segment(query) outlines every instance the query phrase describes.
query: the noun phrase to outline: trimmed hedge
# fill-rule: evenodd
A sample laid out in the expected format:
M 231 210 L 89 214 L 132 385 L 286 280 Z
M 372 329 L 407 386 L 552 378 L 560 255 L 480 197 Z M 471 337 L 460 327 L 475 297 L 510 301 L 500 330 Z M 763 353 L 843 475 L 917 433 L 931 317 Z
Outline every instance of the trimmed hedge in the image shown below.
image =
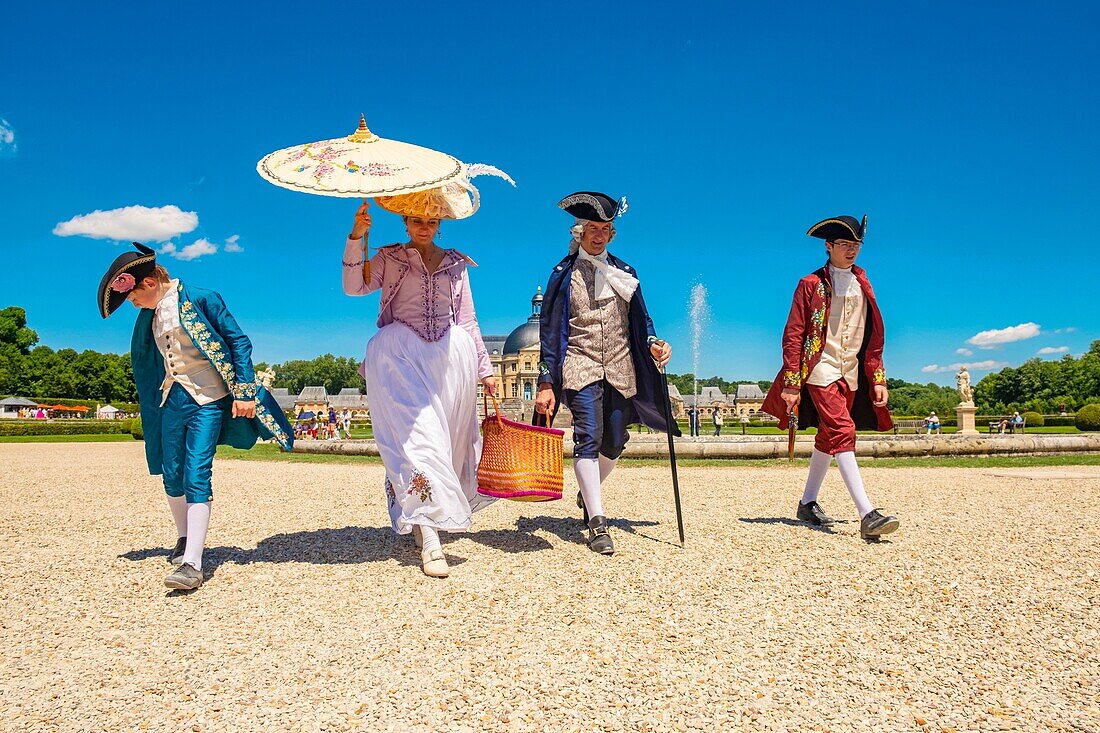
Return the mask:
M 1100 404 L 1094 403 L 1085 406 L 1078 410 L 1075 416 L 1076 426 L 1080 431 L 1100 431 Z
M 1032 411 L 1027 411 L 1021 414 L 1024 419 L 1026 427 L 1043 427 L 1045 424 L 1044 416 L 1039 413 Z
M 128 425 L 128 430 L 133 436 L 135 440 L 143 440 L 143 428 L 140 418 L 134 418 L 123 421 Z
M 1076 424 L 1075 416 L 1071 414 L 1066 416 L 1045 416 L 1043 418 L 1045 426 L 1050 427 L 1068 427 L 1075 426 Z M 1028 427 L 1032 425 L 1030 418 L 1029 418 L 1027 423 Z
M 0 436 L 84 435 L 117 434 L 132 434 L 132 429 L 129 420 L 111 421 L 107 420 L 37 421 L 12 421 L 2 420 L 0 424 Z

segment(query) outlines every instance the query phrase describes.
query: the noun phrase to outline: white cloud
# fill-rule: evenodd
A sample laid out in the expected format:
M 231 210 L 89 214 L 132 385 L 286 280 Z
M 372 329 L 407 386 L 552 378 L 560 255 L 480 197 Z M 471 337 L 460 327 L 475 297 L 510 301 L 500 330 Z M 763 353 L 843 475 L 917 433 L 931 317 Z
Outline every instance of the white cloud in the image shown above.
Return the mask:
M 993 360 L 985 360 L 977 362 L 957 363 L 942 366 L 934 363 L 922 367 L 921 371 L 924 373 L 945 373 L 958 371 L 964 364 L 971 371 L 991 371 L 1004 368 L 1010 365 L 1006 362 Z
M 238 242 L 240 236 L 235 234 L 226 239 L 225 242 L 224 251 L 228 253 L 235 253 L 244 252 L 243 247 L 240 246 Z
M 1065 328 L 1056 329 L 1052 333 L 1054 334 L 1073 333 L 1077 331 L 1077 327 L 1067 327 Z
M 4 157 L 13 156 L 17 151 L 17 144 L 15 138 L 15 133 L 10 123 L 5 118 L 0 118 L 0 157 Z
M 973 351 L 969 349 L 965 348 L 958 348 L 955 352 L 956 354 L 968 357 L 973 356 Z
M 1040 349 L 1037 353 L 1039 355 L 1043 355 L 1064 354 L 1069 352 L 1069 348 L 1066 346 L 1062 346 L 1058 347 L 1045 347 Z
M 993 348 L 1000 345 L 1028 339 L 1040 335 L 1040 326 L 1033 322 L 1028 322 L 1002 329 L 993 329 L 980 332 L 965 342 L 971 345 L 986 349 Z
M 52 233 L 59 236 L 85 236 L 96 239 L 108 239 L 122 241 L 140 241 L 165 242 L 178 235 L 192 231 L 198 226 L 198 215 L 194 212 L 185 212 L 173 204 L 162 207 L 131 206 L 107 211 L 97 210 L 89 214 L 81 215 L 56 225 Z
M 159 253 L 168 255 L 176 259 L 187 261 L 193 260 L 206 255 L 215 254 L 218 250 L 218 246 L 203 237 L 179 250 L 174 243 L 166 243 L 159 251 Z

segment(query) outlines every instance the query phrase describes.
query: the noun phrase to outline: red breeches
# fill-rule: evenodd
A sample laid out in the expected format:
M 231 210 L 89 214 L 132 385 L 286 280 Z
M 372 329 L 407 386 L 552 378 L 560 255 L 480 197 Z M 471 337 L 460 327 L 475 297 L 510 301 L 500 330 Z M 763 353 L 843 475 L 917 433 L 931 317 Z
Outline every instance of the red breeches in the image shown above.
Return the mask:
M 833 456 L 839 453 L 855 450 L 856 438 L 856 428 L 850 413 L 855 395 L 844 380 L 840 379 L 824 387 L 806 385 L 819 417 L 818 431 L 815 438 L 815 449 Z

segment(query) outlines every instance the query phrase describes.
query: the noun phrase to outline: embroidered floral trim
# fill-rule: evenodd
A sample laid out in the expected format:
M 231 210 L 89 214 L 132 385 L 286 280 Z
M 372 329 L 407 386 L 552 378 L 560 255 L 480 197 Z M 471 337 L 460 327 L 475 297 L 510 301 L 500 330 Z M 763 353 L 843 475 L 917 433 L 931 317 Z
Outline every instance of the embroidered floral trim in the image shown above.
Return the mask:
M 810 371 L 810 364 L 823 349 L 826 317 L 826 305 L 829 301 L 829 293 L 831 289 L 822 278 L 816 287 L 816 296 L 824 301 L 823 305 L 813 310 L 811 314 L 809 329 L 803 345 L 800 368 L 800 384 L 788 384 L 787 386 L 798 386 L 808 378 Z
M 883 367 L 879 367 L 873 371 L 872 380 L 873 384 L 886 384 L 886 380 L 885 371 Z
M 783 374 L 783 383 L 784 387 L 788 387 L 801 388 L 801 381 L 799 373 L 789 370 L 785 370 Z
M 397 502 L 395 491 L 392 483 L 387 473 L 385 478 L 384 489 L 387 499 L 389 508 L 391 508 L 395 506 Z
M 248 401 L 256 400 L 258 394 L 259 386 L 258 382 L 244 383 L 237 382 L 234 368 L 226 353 L 224 346 L 207 325 L 200 320 L 196 309 L 192 301 L 181 301 L 179 308 L 181 324 L 195 345 L 215 368 L 228 386 L 235 400 Z M 256 406 L 256 417 L 284 449 L 290 449 L 291 441 L 287 433 L 263 404 L 259 401 Z
M 427 476 L 419 470 L 414 469 L 412 473 L 412 478 L 408 489 L 406 495 L 411 497 L 414 496 L 418 498 L 423 502 L 427 502 L 432 500 L 432 486 Z

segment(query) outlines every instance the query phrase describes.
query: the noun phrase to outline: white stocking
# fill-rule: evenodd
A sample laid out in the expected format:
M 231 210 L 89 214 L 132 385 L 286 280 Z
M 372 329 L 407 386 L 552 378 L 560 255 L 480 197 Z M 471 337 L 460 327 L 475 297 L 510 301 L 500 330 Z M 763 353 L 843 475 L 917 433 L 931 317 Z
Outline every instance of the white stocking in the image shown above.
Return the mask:
M 177 497 L 167 496 L 167 500 L 174 520 L 177 532 L 177 537 L 184 537 L 187 533 L 187 506 L 186 497 L 181 495 Z
M 601 494 L 600 477 L 600 466 L 598 460 L 593 458 L 580 458 L 573 461 L 576 476 L 589 517 L 604 516 Z
M 430 550 L 441 549 L 441 541 L 437 530 L 433 527 L 421 524 L 419 525 L 422 542 L 422 552 L 426 552 Z
M 601 487 L 617 464 L 617 459 L 611 459 L 601 454 L 598 457 L 600 477 Z
M 202 571 L 202 556 L 210 518 L 211 507 L 209 502 L 188 503 L 187 514 L 186 548 L 180 562 L 190 564 L 198 570 Z
M 805 505 L 817 501 L 823 480 L 832 461 L 832 456 L 815 448 L 812 453 L 809 466 L 809 471 L 801 503 Z
M 861 519 L 874 508 L 867 496 L 853 450 L 836 454 L 837 463 L 845 484 L 854 502 Z

